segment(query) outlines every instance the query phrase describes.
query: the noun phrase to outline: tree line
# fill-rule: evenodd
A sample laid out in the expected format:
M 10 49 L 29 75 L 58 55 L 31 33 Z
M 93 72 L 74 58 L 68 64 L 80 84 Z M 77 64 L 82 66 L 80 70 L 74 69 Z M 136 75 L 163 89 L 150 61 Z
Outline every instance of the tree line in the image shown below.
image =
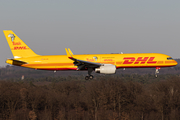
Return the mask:
M 44 81 L 38 82 L 30 81 L 28 80 L 20 81 L 0 80 L 0 119 L 3 120 L 180 120 L 180 79 L 177 75 L 172 76 L 168 76 L 157 80 L 150 80 L 151 82 L 146 83 L 139 81 L 139 77 L 145 79 L 151 79 L 150 75 L 144 76 L 144 75 L 133 77 L 130 74 L 129 77 L 125 76 L 120 78 L 119 77 L 107 76 L 105 77 L 101 76 L 96 79 L 91 81 L 87 81 L 79 79 L 69 78 L 71 80 L 54 80 L 47 82 L 45 78 Z

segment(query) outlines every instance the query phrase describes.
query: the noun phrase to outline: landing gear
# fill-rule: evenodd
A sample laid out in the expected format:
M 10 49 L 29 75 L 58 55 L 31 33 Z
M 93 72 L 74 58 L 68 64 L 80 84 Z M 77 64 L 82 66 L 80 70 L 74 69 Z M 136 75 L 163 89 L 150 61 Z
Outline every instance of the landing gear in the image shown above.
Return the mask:
M 159 72 L 160 67 L 156 67 L 155 76 L 157 79 L 158 75 L 157 75 Z
M 93 68 L 88 68 L 88 76 L 85 77 L 85 80 L 91 80 L 95 77 L 94 76 L 90 74 L 93 72 Z
M 87 77 L 86 75 L 85 80 L 91 80 L 95 77 L 92 75 L 88 76 Z
M 85 80 L 89 80 L 89 76 L 87 76 L 86 75 Z

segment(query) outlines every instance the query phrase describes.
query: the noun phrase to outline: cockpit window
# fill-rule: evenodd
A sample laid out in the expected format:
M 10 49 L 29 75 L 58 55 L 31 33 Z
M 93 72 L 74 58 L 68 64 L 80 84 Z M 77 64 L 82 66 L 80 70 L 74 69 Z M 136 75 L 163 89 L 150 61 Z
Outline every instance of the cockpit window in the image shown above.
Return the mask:
M 172 57 L 168 57 L 167 60 L 173 60 L 173 58 Z

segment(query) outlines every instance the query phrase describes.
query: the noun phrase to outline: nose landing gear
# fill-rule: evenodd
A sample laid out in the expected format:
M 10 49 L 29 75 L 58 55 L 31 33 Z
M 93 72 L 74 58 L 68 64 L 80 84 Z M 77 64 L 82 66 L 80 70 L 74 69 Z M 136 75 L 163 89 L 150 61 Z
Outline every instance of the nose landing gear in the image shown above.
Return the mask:
M 159 71 L 160 67 L 156 67 L 155 76 L 157 79 Z

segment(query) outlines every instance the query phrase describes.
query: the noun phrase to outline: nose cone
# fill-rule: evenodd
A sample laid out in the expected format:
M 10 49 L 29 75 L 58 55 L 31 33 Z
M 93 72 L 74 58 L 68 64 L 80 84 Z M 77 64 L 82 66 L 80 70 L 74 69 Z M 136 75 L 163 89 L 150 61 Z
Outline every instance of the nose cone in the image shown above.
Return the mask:
M 178 62 L 174 60 L 174 64 L 175 66 L 178 65 Z

